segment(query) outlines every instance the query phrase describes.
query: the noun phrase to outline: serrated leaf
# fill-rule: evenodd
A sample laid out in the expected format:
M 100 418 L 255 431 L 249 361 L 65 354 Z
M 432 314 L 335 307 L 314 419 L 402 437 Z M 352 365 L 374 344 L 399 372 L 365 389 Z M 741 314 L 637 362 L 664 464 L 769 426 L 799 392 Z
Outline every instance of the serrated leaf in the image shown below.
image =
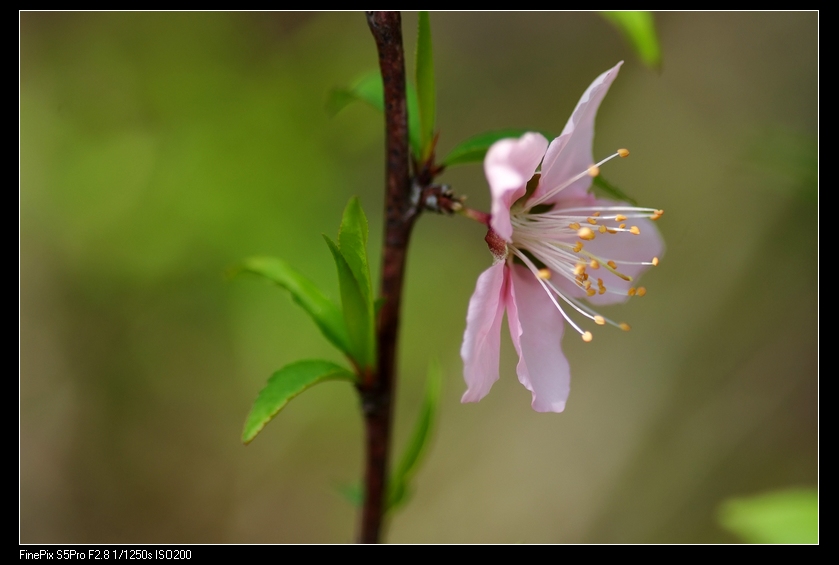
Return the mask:
M 372 292 L 369 267 L 367 255 L 368 225 L 367 219 L 361 206 L 358 197 L 352 197 L 348 203 L 344 211 L 338 237 L 338 245 L 362 291 L 365 301 L 371 301 Z
M 731 499 L 720 506 L 719 521 L 723 527 L 750 543 L 818 544 L 818 492 L 814 489 L 799 488 L 773 492 L 751 497 Z
M 328 115 L 333 116 L 353 102 L 359 101 L 364 102 L 380 112 L 384 112 L 384 95 L 383 82 L 380 74 L 375 71 L 362 76 L 351 88 L 338 87 L 330 89 L 325 106 Z M 420 127 L 417 90 L 410 84 L 406 84 L 406 98 L 409 135 L 409 143 L 415 157 L 419 159 L 421 146 L 420 139 Z
M 661 62 L 661 51 L 656 32 L 653 13 L 645 11 L 604 11 L 600 14 L 619 29 L 629 41 L 638 56 L 648 67 L 656 69 L 660 68 Z
M 406 502 L 411 490 L 411 481 L 418 468 L 423 456 L 427 451 L 430 439 L 436 422 L 442 385 L 442 372 L 437 362 L 432 362 L 429 367 L 423 403 L 411 437 L 399 462 L 391 476 L 388 486 L 388 510 L 397 508 Z
M 638 206 L 637 201 L 625 193 L 616 186 L 610 183 L 600 175 L 593 178 L 593 186 L 601 191 L 613 199 L 628 203 L 634 206 Z
M 443 165 L 448 167 L 453 165 L 477 162 L 483 161 L 486 153 L 492 144 L 501 139 L 510 138 L 517 138 L 528 132 L 538 131 L 539 130 L 510 128 L 508 129 L 497 130 L 478 134 L 467 139 L 455 146 L 443 161 Z M 552 136 L 543 132 L 539 132 L 550 140 Z
M 323 382 L 333 380 L 340 380 L 355 382 L 356 378 L 354 374 L 345 368 L 327 361 L 317 360 L 304 360 L 286 366 L 277 371 L 270 377 L 266 386 L 260 392 L 247 418 L 243 433 L 242 439 L 245 444 L 249 444 L 271 419 L 293 398 L 314 385 Z
M 418 30 L 416 52 L 416 83 L 420 128 L 420 136 L 421 158 L 424 162 L 429 156 L 433 146 L 435 131 L 436 109 L 436 92 L 431 34 L 429 15 L 427 11 L 420 11 L 418 19 Z
M 360 284 L 356 279 L 350 266 L 337 244 L 328 237 L 323 235 L 333 255 L 337 270 L 342 301 L 343 316 L 348 338 L 350 356 L 361 369 L 373 367 L 375 363 L 375 344 L 373 310 L 372 302 L 365 297 Z
M 254 257 L 245 260 L 242 264 L 234 268 L 233 274 L 248 272 L 261 276 L 289 291 L 294 301 L 306 311 L 327 339 L 345 354 L 349 354 L 349 344 L 346 330 L 340 308 L 330 299 L 309 279 L 280 259 L 267 257 Z

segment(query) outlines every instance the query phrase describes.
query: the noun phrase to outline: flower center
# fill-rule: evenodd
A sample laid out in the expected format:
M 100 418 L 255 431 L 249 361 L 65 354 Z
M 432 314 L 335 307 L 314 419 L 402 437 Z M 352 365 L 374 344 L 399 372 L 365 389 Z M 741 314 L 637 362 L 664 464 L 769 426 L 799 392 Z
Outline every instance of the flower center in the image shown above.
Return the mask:
M 512 243 L 504 249 L 509 257 L 518 257 L 535 276 L 555 306 L 572 327 L 588 342 L 592 340 L 591 332 L 583 330 L 569 317 L 558 298 L 576 312 L 600 325 L 608 324 L 629 331 L 629 324 L 615 322 L 601 315 L 554 284 L 554 277 L 559 276 L 570 282 L 580 297 L 592 297 L 608 293 L 638 296 L 646 295 L 646 288 L 632 285 L 633 277 L 625 272 L 636 272 L 645 267 L 658 265 L 659 259 L 655 257 L 639 261 L 620 256 L 627 250 L 627 239 L 641 235 L 641 229 L 632 222 L 640 218 L 656 220 L 663 214 L 663 210 L 623 205 L 606 206 L 598 205 L 584 205 L 565 207 L 558 204 L 548 211 L 534 212 L 534 208 L 542 204 L 565 188 L 586 175 L 598 176 L 600 165 L 616 157 L 628 156 L 628 150 L 622 149 L 559 186 L 532 200 L 512 212 L 511 219 L 513 228 Z M 596 274 L 601 270 L 614 276 Z M 592 244 L 596 238 L 605 240 Z

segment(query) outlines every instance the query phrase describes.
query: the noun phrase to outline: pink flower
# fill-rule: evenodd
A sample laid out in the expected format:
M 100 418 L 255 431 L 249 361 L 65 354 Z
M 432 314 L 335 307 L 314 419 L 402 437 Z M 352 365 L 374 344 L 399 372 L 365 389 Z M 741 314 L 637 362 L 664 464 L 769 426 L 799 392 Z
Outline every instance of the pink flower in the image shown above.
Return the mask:
M 570 388 L 570 369 L 560 344 L 566 322 L 588 342 L 593 334 L 579 326 L 572 317 L 599 325 L 610 324 L 628 331 L 629 326 L 603 317 L 581 300 L 597 305 L 614 304 L 646 292 L 633 281 L 649 266 L 657 264 L 664 245 L 652 222 L 663 212 L 595 198 L 588 190 L 602 163 L 629 152 L 622 150 L 594 165 L 592 152 L 595 112 L 619 70 L 620 63 L 597 78 L 584 93 L 560 136 L 550 143 L 539 133 L 528 133 L 517 139 L 503 139 L 491 146 L 483 164 L 492 195 L 490 227 L 486 240 L 495 259 L 494 264 L 480 275 L 468 308 L 467 325 L 461 350 L 467 387 L 461 402 L 477 402 L 486 395 L 498 377 L 501 324 L 505 310 L 512 340 L 519 357 L 517 371 L 520 382 L 532 393 L 532 409 L 541 412 L 563 412 Z M 534 175 L 541 161 L 541 176 Z

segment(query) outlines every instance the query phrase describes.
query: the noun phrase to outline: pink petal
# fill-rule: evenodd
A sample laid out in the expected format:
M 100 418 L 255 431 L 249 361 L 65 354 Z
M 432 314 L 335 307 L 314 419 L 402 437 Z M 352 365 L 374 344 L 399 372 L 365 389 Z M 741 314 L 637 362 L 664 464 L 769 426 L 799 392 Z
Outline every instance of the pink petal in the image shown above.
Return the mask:
M 625 281 L 601 267 L 598 271 L 589 270 L 589 276 L 602 279 L 605 286 L 609 291 L 616 291 L 590 297 L 589 302 L 596 305 L 614 304 L 624 302 L 628 297 L 627 292 L 630 287 L 639 287 L 639 277 L 651 266 L 637 265 L 622 265 L 619 261 L 649 262 L 655 257 L 661 258 L 664 252 L 664 243 L 655 221 L 644 218 L 629 218 L 625 221 L 627 227 L 636 226 L 641 230 L 639 236 L 626 232 L 597 234 L 595 239 L 585 243 L 585 250 L 604 259 L 612 259 L 618 261 L 618 271 L 631 277 L 633 281 Z M 622 204 L 609 200 L 597 200 L 595 206 L 612 206 Z
M 514 344 L 520 356 L 517 372 L 521 383 L 532 392 L 532 408 L 539 412 L 563 412 L 570 389 L 570 367 L 561 349 L 561 340 L 564 328 L 564 319 L 534 275 L 525 266 L 513 265 L 512 269 L 512 285 L 510 298 L 515 308 L 508 307 L 508 322 Z
M 475 291 L 470 300 L 467 316 L 467 324 L 461 349 L 461 356 L 464 362 L 464 378 L 468 388 L 462 398 L 462 402 L 477 402 L 488 393 L 492 385 L 499 377 L 500 333 L 504 311 L 506 287 L 505 280 L 506 264 L 500 261 L 479 275 Z
M 548 142 L 540 133 L 527 133 L 518 139 L 502 139 L 492 145 L 488 151 L 483 164 L 492 195 L 491 226 L 499 236 L 507 241 L 511 241 L 512 229 L 509 210 L 513 203 L 525 193 L 527 182 L 531 179 L 545 152 Z
M 601 102 L 623 62 L 620 62 L 613 68 L 597 77 L 584 93 L 564 128 L 562 134 L 551 142 L 543 159 L 540 184 L 533 196 L 537 197 L 565 183 L 595 163 L 592 152 L 595 116 Z M 590 176 L 584 176 L 559 192 L 563 198 L 582 198 L 592 182 Z M 553 196 L 547 202 L 555 202 L 558 196 Z

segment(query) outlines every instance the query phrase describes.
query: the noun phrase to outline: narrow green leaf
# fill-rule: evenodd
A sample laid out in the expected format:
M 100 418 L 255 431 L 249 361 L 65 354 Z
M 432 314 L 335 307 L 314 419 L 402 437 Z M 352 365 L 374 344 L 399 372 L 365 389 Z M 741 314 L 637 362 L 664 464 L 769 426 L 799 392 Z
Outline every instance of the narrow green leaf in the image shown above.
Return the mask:
M 380 112 L 384 112 L 384 95 L 383 82 L 380 74 L 376 71 L 363 75 L 351 88 L 337 87 L 330 90 L 325 106 L 328 114 L 332 117 L 351 103 L 358 101 L 365 102 Z M 419 159 L 420 153 L 420 126 L 417 91 L 412 84 L 406 84 L 406 90 L 409 137 L 409 143 L 415 157 Z
M 432 42 L 429 15 L 427 11 L 419 11 L 416 53 L 416 83 L 419 107 L 420 138 L 421 157 L 423 161 L 428 158 L 432 149 L 435 131 L 436 109 L 436 88 L 435 83 Z
M 639 58 L 650 68 L 659 69 L 661 64 L 661 52 L 656 32 L 653 13 L 645 11 L 604 11 L 600 14 L 613 24 L 624 34 L 631 44 Z
M 429 367 L 423 403 L 412 435 L 399 462 L 389 481 L 388 508 L 394 509 L 405 503 L 410 493 L 411 481 L 417 470 L 427 449 L 436 422 L 442 385 L 442 372 L 438 364 L 435 360 Z
M 358 197 L 352 197 L 348 203 L 344 211 L 338 237 L 338 243 L 341 253 L 344 257 L 358 282 L 366 301 L 371 301 L 372 289 L 367 255 L 368 223 Z
M 266 386 L 260 392 L 247 418 L 243 433 L 242 439 L 245 444 L 249 444 L 271 419 L 293 398 L 318 383 L 333 380 L 340 380 L 355 382 L 356 378 L 354 374 L 345 368 L 327 361 L 317 360 L 304 360 L 286 366 L 277 371 L 270 377 Z
M 552 136 L 544 132 L 539 132 L 534 130 L 510 128 L 482 133 L 471 137 L 454 147 L 443 161 L 443 164 L 448 167 L 454 165 L 483 161 L 486 153 L 492 144 L 501 139 L 508 138 L 517 138 L 525 133 L 533 131 L 540 133 L 550 140 Z
M 769 544 L 777 543 L 792 544 L 818 544 L 818 492 L 814 489 L 798 488 L 773 492 L 751 497 L 731 499 L 727 501 L 720 507 L 719 520 L 721 525 L 747 542 Z
M 289 291 L 294 301 L 306 311 L 327 339 L 345 354 L 349 354 L 349 344 L 346 330 L 340 308 L 330 299 L 310 280 L 280 259 L 267 257 L 255 257 L 244 260 L 242 264 L 234 268 L 232 274 L 247 272 L 262 276 L 281 287 Z
M 343 315 L 350 346 L 350 356 L 360 368 L 373 367 L 375 363 L 375 349 L 374 322 L 372 313 L 373 307 L 371 301 L 365 297 L 360 284 L 356 279 L 350 266 L 340 249 L 331 239 L 324 235 L 336 264 L 342 300 Z
M 327 98 L 326 107 L 327 113 L 332 117 L 351 103 L 357 101 L 361 101 L 368 104 L 378 111 L 383 111 L 384 105 L 383 85 L 381 76 L 376 70 L 360 77 L 351 88 L 335 87 L 329 93 Z
M 601 191 L 610 197 L 623 202 L 626 202 L 634 206 L 638 206 L 637 201 L 625 193 L 620 189 L 603 178 L 601 174 L 593 178 L 593 186 Z

